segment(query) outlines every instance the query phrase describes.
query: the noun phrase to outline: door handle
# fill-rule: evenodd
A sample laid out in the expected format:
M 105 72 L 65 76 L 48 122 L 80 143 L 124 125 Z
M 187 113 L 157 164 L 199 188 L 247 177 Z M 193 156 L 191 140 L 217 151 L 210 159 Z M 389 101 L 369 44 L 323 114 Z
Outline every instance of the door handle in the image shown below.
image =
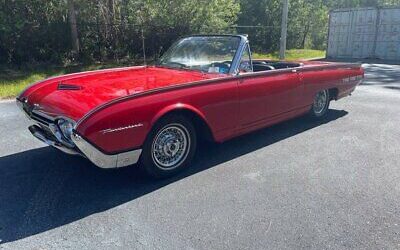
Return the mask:
M 298 71 L 296 69 L 292 69 L 291 73 L 292 72 L 293 73 L 297 73 Z

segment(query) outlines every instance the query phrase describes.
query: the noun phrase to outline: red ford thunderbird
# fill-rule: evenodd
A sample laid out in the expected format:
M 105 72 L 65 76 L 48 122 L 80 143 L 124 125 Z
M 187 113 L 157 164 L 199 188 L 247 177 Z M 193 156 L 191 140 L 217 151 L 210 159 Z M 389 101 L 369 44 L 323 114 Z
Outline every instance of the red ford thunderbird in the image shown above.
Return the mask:
M 252 60 L 248 37 L 237 35 L 213 35 L 209 36 L 192 36 L 181 39 L 168 50 L 155 66 L 127 67 L 66 75 L 45 80 L 30 86 L 17 97 L 17 103 L 34 124 L 28 128 L 36 138 L 66 153 L 84 156 L 100 168 L 118 168 L 138 163 L 153 177 L 168 177 L 188 167 L 195 154 L 197 141 L 204 138 L 219 142 L 305 114 L 318 118 L 324 117 L 328 112 L 330 102 L 350 95 L 361 82 L 364 76 L 364 72 L 360 64 L 352 64 L 317 62 L 295 62 L 260 60 Z

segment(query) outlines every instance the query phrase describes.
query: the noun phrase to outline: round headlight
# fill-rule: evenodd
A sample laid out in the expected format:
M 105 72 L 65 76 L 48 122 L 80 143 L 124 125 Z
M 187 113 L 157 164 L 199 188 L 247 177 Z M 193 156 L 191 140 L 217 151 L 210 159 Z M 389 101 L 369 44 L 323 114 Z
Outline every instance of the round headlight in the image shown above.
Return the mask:
M 71 140 L 72 132 L 75 125 L 75 123 L 71 121 L 64 119 L 59 119 L 57 123 L 58 123 L 58 126 L 64 137 L 68 139 L 69 140 Z

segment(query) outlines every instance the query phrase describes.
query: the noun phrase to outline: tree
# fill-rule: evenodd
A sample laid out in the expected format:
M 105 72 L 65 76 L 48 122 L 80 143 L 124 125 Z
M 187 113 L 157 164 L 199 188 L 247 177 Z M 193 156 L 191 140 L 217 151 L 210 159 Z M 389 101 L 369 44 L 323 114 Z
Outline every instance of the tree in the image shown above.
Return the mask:
M 74 54 L 78 55 L 80 50 L 80 46 L 78 36 L 77 24 L 76 13 L 74 2 L 73 0 L 68 0 L 68 10 L 69 20 L 71 32 L 71 38 L 72 46 Z
M 142 31 L 145 39 L 146 53 L 149 57 L 156 56 L 162 52 L 181 36 L 197 33 L 233 33 L 249 34 L 253 50 L 263 52 L 277 51 L 279 43 L 282 7 L 281 0 L 45 0 L 0 0 L 0 64 L 20 64 L 36 62 L 67 63 L 74 59 L 83 62 L 141 58 L 143 54 L 142 41 Z M 400 0 L 290 0 L 287 48 L 308 48 L 325 49 L 328 26 L 328 16 L 329 10 L 340 8 L 393 5 L 400 5 Z M 239 25 L 254 26 L 249 28 L 232 28 Z

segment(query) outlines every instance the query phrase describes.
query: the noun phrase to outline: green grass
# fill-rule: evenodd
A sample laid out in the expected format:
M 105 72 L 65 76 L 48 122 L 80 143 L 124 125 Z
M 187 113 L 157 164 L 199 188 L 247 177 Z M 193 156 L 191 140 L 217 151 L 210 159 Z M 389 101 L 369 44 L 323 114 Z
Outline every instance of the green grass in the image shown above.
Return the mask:
M 302 60 L 317 58 L 324 58 L 325 56 L 325 51 L 318 50 L 300 49 L 293 49 L 291 50 L 287 50 L 286 53 L 286 60 Z M 260 53 L 253 53 L 254 60 L 255 59 L 267 59 L 278 60 L 279 58 L 279 52 L 275 52 L 266 54 Z
M 14 98 L 30 84 L 54 76 L 70 73 L 92 70 L 116 67 L 123 66 L 127 66 L 127 64 L 111 63 L 105 64 L 98 64 L 83 66 L 55 67 L 45 67 L 30 69 L 0 69 L 0 99 Z M 286 60 L 292 60 L 307 59 L 325 57 L 325 51 L 313 50 L 299 50 L 288 50 L 286 54 Z M 265 54 L 257 53 L 253 53 L 253 57 L 256 59 L 270 59 L 274 60 L 279 58 L 279 52 L 272 53 Z
M 53 70 L 35 71 L 23 71 L 7 70 L 0 73 L 0 98 L 2 99 L 14 97 L 30 84 L 44 79 L 53 75 L 58 75 L 63 74 L 62 70 L 57 71 Z

